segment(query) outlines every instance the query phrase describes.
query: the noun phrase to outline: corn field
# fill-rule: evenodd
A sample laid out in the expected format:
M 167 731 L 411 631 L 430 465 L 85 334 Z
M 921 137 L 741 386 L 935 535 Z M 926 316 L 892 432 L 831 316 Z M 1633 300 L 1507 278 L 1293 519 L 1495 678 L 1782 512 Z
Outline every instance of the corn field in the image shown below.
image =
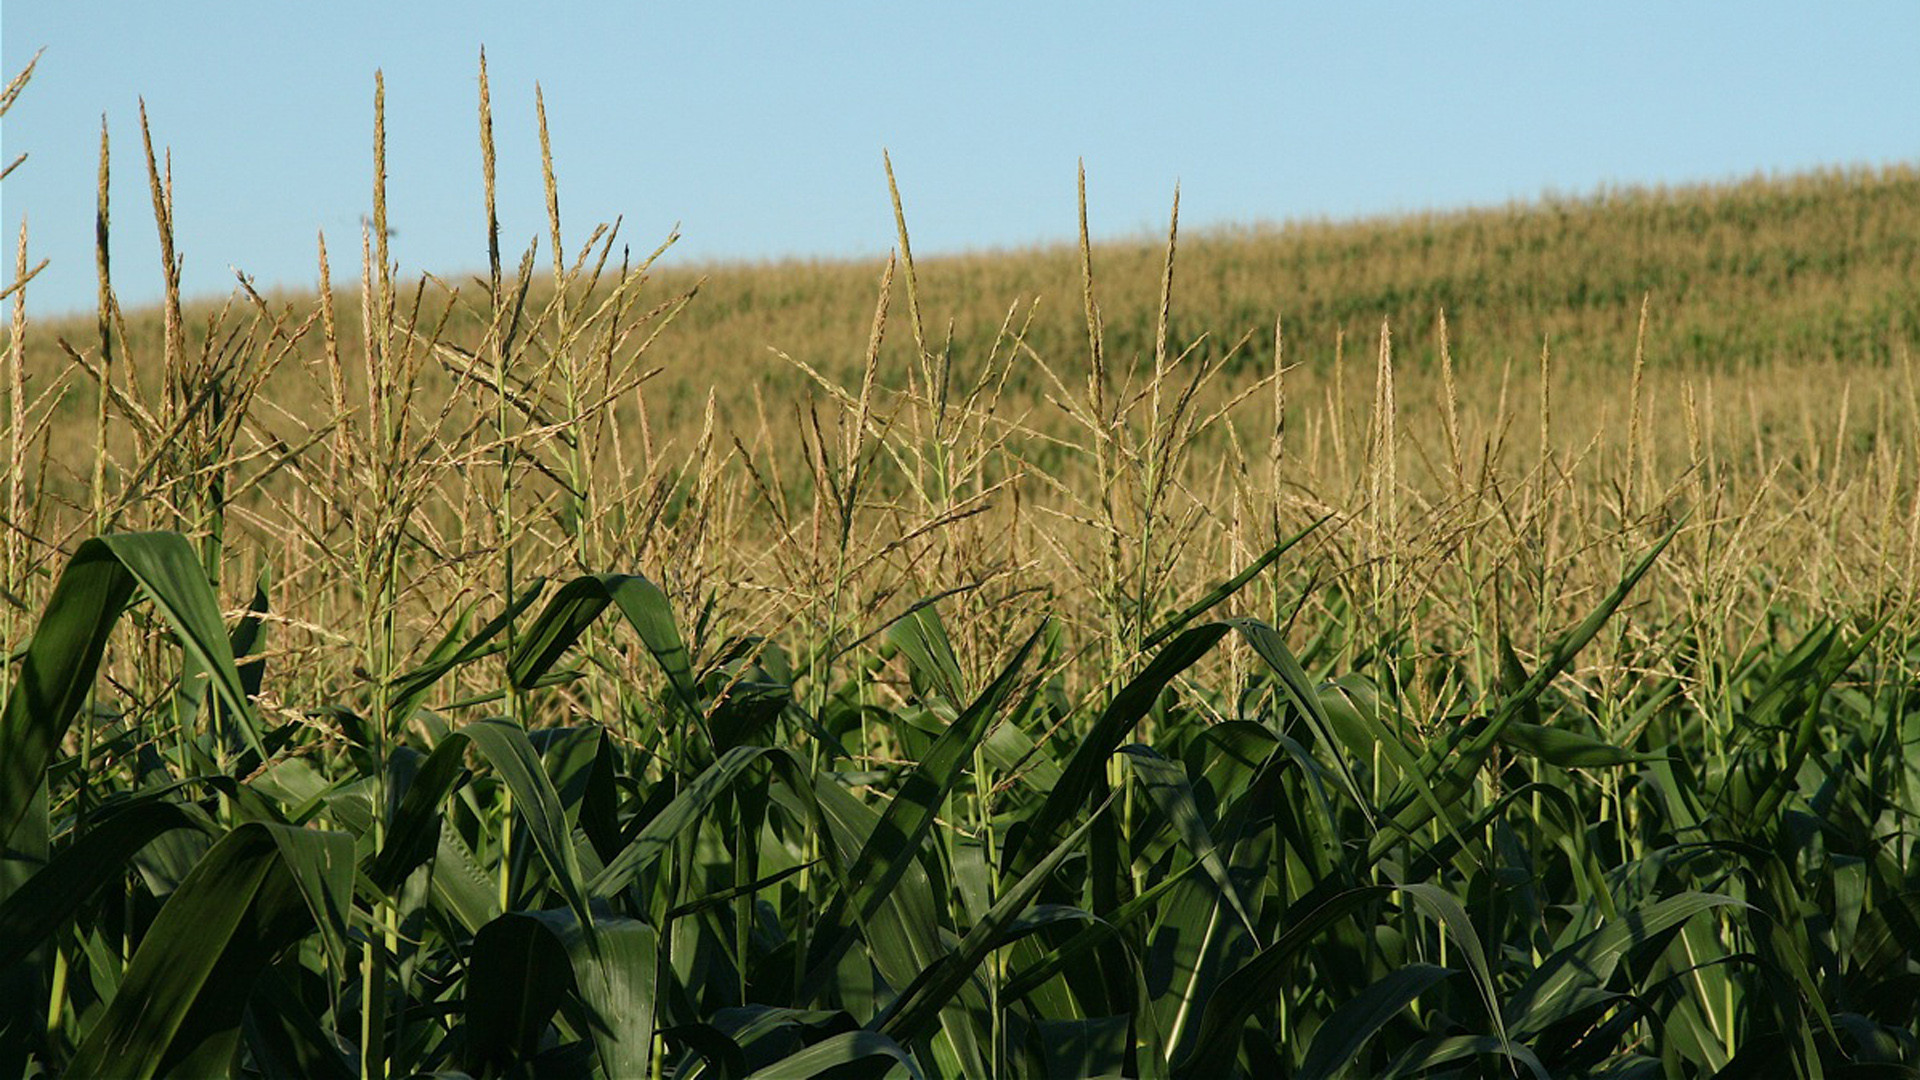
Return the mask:
M 488 212 L 484 277 L 403 276 L 386 249 L 384 92 L 375 80 L 373 194 L 356 287 L 336 289 L 322 237 L 314 295 L 190 306 L 178 290 L 170 167 L 139 132 L 164 259 L 161 311 L 122 312 L 109 263 L 109 134 L 101 136 L 97 319 L 29 325 L 30 237 L 18 242 L 5 379 L 5 703 L 0 734 L 0 1072 L 25 1076 L 474 1077 L 1908 1077 L 1920 1066 L 1919 688 L 1920 404 L 1910 353 L 1915 277 L 1890 284 L 1895 325 L 1856 356 L 1770 356 L 1745 368 L 1661 365 L 1657 306 L 1634 295 L 1626 356 L 1459 357 L 1446 318 L 1477 320 L 1471 293 L 1413 338 L 1385 318 L 1363 339 L 1302 340 L 1281 309 L 1216 339 L 1184 307 L 1178 198 L 1136 304 L 1110 316 L 1083 209 L 1064 334 L 1033 301 L 941 297 L 916 263 L 890 162 L 896 253 L 867 279 L 859 323 L 772 353 L 669 373 L 677 335 L 702 334 L 703 281 L 655 267 L 673 240 L 631 252 L 614 224 L 564 247 L 555 164 L 537 99 L 550 231 L 514 259 L 496 225 L 491 99 L 482 58 L 478 115 Z M 1800 345 L 1819 307 L 1787 303 Z M 936 312 L 965 303 L 969 330 Z

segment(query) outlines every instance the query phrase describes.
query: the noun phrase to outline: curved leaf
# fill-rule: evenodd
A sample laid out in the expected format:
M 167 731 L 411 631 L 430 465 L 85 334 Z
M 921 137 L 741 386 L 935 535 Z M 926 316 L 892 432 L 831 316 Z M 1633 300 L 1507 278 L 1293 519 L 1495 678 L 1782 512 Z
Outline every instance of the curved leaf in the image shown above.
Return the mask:
M 1747 906 L 1725 895 L 1693 892 L 1657 900 L 1625 913 L 1544 960 L 1505 1004 L 1506 1024 L 1523 1037 L 1535 1034 L 1567 1014 L 1580 989 L 1605 986 L 1621 957 L 1630 949 L 1682 923 L 1702 911 L 1724 906 Z
M 127 873 L 129 859 L 156 837 L 175 829 L 208 827 L 204 818 L 175 803 L 155 799 L 121 809 L 88 826 L 79 839 L 67 846 L 0 905 L 0 971 L 13 966 L 39 945 L 109 881 L 117 881 Z
M 939 811 L 969 765 L 977 746 L 1013 688 L 1022 667 L 1046 629 L 1044 621 L 1026 640 L 990 686 L 961 713 L 909 774 L 867 837 L 847 874 L 856 891 L 851 896 L 837 897 L 819 923 L 824 934 L 838 928 L 838 934 L 823 937 L 823 945 L 808 959 L 815 973 L 837 967 L 840 957 L 853 940 L 852 926 L 839 926 L 846 908 L 851 905 L 856 923 L 872 917 L 919 853 Z
M 1562 768 L 1601 768 L 1661 760 L 1665 754 L 1630 751 L 1587 735 L 1546 726 L 1515 721 L 1499 733 L 1499 742 L 1511 749 Z
M 574 974 L 563 943 L 550 925 L 528 914 L 507 913 L 482 927 L 473 939 L 470 967 L 465 978 L 466 1056 L 470 1064 L 487 1069 L 511 1065 L 532 1055 L 564 995 L 574 987 Z
M 1435 744 L 1423 758 L 1419 788 L 1410 775 L 1388 799 L 1383 815 L 1391 825 L 1375 835 L 1368 855 L 1376 861 L 1468 791 L 1502 733 L 1520 718 L 1604 625 L 1679 532 L 1685 520 L 1676 523 L 1629 570 L 1582 622 L 1559 638 L 1540 667 L 1517 690 L 1507 696 L 1487 723 L 1476 730 L 1462 728 L 1458 738 Z M 1430 793 L 1423 788 L 1430 782 Z
M 1124 686 L 1077 745 L 1058 782 L 1048 794 L 1040 809 L 1026 820 L 1027 827 L 1007 861 L 1008 874 L 1022 875 L 1055 846 L 1059 832 L 1085 805 L 1104 773 L 1107 761 L 1141 719 L 1150 710 L 1167 684 L 1210 651 L 1228 631 L 1228 624 L 1213 623 L 1183 631 L 1157 653 L 1146 669 Z
M 602 919 L 596 926 L 592 945 L 583 933 L 564 935 L 580 998 L 590 1011 L 590 1033 L 606 1078 L 649 1076 L 655 1023 L 659 940 L 654 928 L 631 918 Z
M 741 746 L 728 751 L 679 792 L 587 885 L 588 894 L 598 898 L 608 898 L 620 892 L 640 874 L 756 761 L 780 752 L 763 747 Z
M 1200 1080 L 1229 1074 L 1238 1051 L 1240 1029 L 1257 1006 L 1274 999 L 1294 957 L 1319 934 L 1361 907 L 1394 891 L 1392 886 L 1363 886 L 1327 896 L 1310 896 L 1295 903 L 1294 909 L 1305 909 L 1289 921 L 1279 938 L 1223 981 L 1206 1004 L 1194 1050 L 1176 1066 L 1172 1074 L 1181 1080 Z
M 929 605 L 916 608 L 889 627 L 887 637 L 908 659 L 913 674 L 932 690 L 943 697 L 957 709 L 967 698 L 963 686 L 964 682 L 957 657 L 943 623 L 934 607 Z
M 470 724 L 460 730 L 499 773 L 513 796 L 514 808 L 552 874 L 553 882 L 584 926 L 591 927 L 592 919 L 586 900 L 586 887 L 562 804 L 527 735 L 519 725 L 509 720 L 494 718 Z
M 602 574 L 577 577 L 561 587 L 521 638 L 509 663 L 509 676 L 514 687 L 531 688 L 578 639 L 609 605 L 617 606 L 666 675 L 677 698 L 692 718 L 701 716 L 690 657 L 663 592 L 651 582 L 638 575 Z
M 1399 1057 L 1382 1076 L 1384 1080 L 1415 1076 L 1436 1066 L 1483 1054 L 1503 1054 L 1514 1062 L 1525 1065 L 1537 1080 L 1551 1080 L 1551 1075 L 1535 1054 L 1525 1046 L 1505 1045 L 1497 1037 L 1460 1035 L 1427 1039 L 1415 1044 Z
M 1458 972 L 1433 965 L 1417 963 L 1393 970 L 1334 1011 L 1319 1028 L 1297 1075 L 1297 1080 L 1328 1080 L 1358 1062 L 1363 1049 L 1377 1032 L 1423 992 Z
M 1234 912 L 1250 935 L 1258 936 L 1254 920 L 1241 898 L 1239 889 L 1232 881 L 1197 806 L 1192 788 L 1183 769 L 1144 746 L 1122 747 L 1120 752 L 1157 808 L 1168 818 L 1197 861 L 1201 863 L 1223 900 Z
M 1114 797 L 1110 794 L 1068 838 L 1053 849 L 1038 865 L 1007 889 L 950 954 L 930 968 L 868 1027 L 910 1043 L 919 1038 L 964 985 L 988 953 L 1004 944 L 1007 934 L 1054 871 L 1080 843 L 1111 804 Z
M 1125 927 L 1151 909 L 1156 902 L 1199 869 L 1199 862 L 1191 862 L 1167 875 L 1165 879 L 1146 889 L 1104 919 L 1098 918 L 1059 947 L 1050 951 L 1031 967 L 1021 971 L 1001 989 L 1002 1001 L 1013 1001 L 1033 992 L 1077 958 L 1115 938 Z
M 376 853 L 368 869 L 369 877 L 381 890 L 392 891 L 414 870 L 433 856 L 442 820 L 441 804 L 465 773 L 465 753 L 470 740 L 466 731 L 455 731 L 446 736 L 416 771 L 387 827 L 383 847 Z
M 1278 631 L 1257 620 L 1237 619 L 1230 623 L 1277 677 L 1281 689 L 1295 708 L 1313 729 L 1315 737 L 1324 745 L 1337 766 L 1342 783 L 1355 804 L 1371 819 L 1373 803 L 1362 791 L 1346 755 L 1340 752 L 1341 742 L 1314 686 Z
M 447 635 L 431 650 L 425 662 L 395 679 L 389 691 L 388 730 L 398 730 L 412 714 L 434 683 L 456 668 L 498 651 L 500 647 L 492 642 L 538 598 L 546 583 L 544 578 L 536 577 L 525 583 L 520 593 L 504 611 L 462 643 L 457 642 L 458 633 L 467 624 L 468 612 L 463 612 Z
M 63 569 L 23 655 L 20 668 L 0 716 L 0 838 L 10 836 L 36 794 L 52 754 L 90 693 L 110 631 L 137 589 L 144 589 L 170 624 L 193 662 L 211 675 L 213 690 L 241 721 L 241 728 L 256 751 L 261 751 L 258 732 L 214 600 L 199 561 L 183 537 L 170 533 L 112 535 L 83 542 Z
M 71 1076 L 150 1077 L 191 1056 L 203 1061 L 204 1048 L 234 1043 L 256 973 L 282 948 L 315 929 L 311 906 L 286 861 L 288 851 L 301 852 L 332 865 L 346 865 L 351 857 L 351 839 L 345 834 L 250 822 L 236 828 L 211 847 L 164 904 L 144 936 L 105 1015 L 91 1028 L 69 1067 Z
M 880 1065 L 891 1061 L 885 1068 L 877 1068 L 867 1075 L 881 1076 L 895 1065 L 904 1067 L 909 1076 L 917 1078 L 922 1075 L 905 1048 L 889 1037 L 872 1031 L 860 1030 L 832 1036 L 751 1074 L 747 1080 L 803 1080 L 826 1075 L 847 1075 L 847 1067 L 864 1062 Z

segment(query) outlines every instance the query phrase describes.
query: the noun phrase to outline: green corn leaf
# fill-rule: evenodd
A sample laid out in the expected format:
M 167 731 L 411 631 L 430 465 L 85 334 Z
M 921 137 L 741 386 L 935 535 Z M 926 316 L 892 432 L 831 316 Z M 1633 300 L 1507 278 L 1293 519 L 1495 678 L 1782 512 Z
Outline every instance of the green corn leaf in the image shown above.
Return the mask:
M 753 895 L 771 887 L 819 864 L 821 860 L 812 860 L 794 865 L 757 879 L 683 902 L 669 909 L 666 916 L 670 919 L 680 918 L 710 910 L 737 898 Z
M 923 1075 L 906 1049 L 893 1039 L 873 1031 L 861 1030 L 833 1035 L 749 1075 L 748 1080 L 810 1080 L 815 1077 L 832 1076 L 881 1076 L 897 1067 L 916 1080 Z M 852 1067 L 865 1064 L 869 1071 L 851 1071 Z
M 831 991 L 855 1016 L 878 1016 L 888 999 L 844 977 L 849 965 L 872 968 L 888 988 L 903 996 L 906 988 L 916 985 L 950 957 L 953 950 L 950 911 L 945 909 L 946 891 L 938 892 L 923 860 L 908 858 L 892 889 L 879 896 L 880 903 L 870 912 L 851 906 L 856 934 L 836 934 L 837 941 L 820 947 L 820 954 L 844 941 L 858 940 L 865 956 L 852 956 L 840 967 L 812 966 L 793 999 L 812 1003 Z M 938 1031 L 930 1033 L 938 1052 L 952 1055 L 954 1069 L 969 1076 L 986 1070 L 978 1018 L 986 1006 L 984 987 L 964 978 L 955 989 L 951 1008 L 936 1010 Z M 816 796 L 833 842 L 821 844 L 823 854 L 839 850 L 848 865 L 871 841 L 883 815 L 835 780 L 824 776 L 816 783 Z
M 466 1026 L 465 1057 L 474 1071 L 503 1069 L 532 1056 L 564 996 L 574 990 L 575 975 L 564 944 L 548 924 L 528 914 L 507 913 L 486 924 L 474 937 L 469 968 L 464 982 Z
M 1376 861 L 1468 791 L 1502 733 L 1527 712 L 1547 687 L 1587 645 L 1677 535 L 1685 520 L 1674 525 L 1624 576 L 1583 621 L 1557 641 L 1544 662 L 1518 690 L 1508 695 L 1489 721 L 1476 731 L 1435 747 L 1425 756 L 1420 774 L 1429 779 L 1430 791 L 1416 788 L 1410 777 L 1387 801 L 1385 816 L 1392 824 L 1375 835 L 1368 856 Z
M 781 753 L 764 747 L 740 746 L 728 751 L 683 788 L 661 812 L 654 816 L 624 848 L 588 883 L 587 892 L 594 897 L 607 898 L 619 893 L 650 865 L 723 794 L 733 787 L 753 764 Z
M 889 627 L 887 637 L 907 658 L 915 675 L 957 709 L 968 697 L 957 657 L 937 610 L 931 605 L 917 607 Z
M 197 556 L 184 538 L 174 533 L 116 534 L 83 542 L 63 570 L 21 659 L 19 671 L 0 715 L 0 837 L 10 836 L 38 791 L 50 759 L 91 690 L 110 631 L 137 589 L 152 598 L 196 668 L 209 674 L 213 692 L 236 719 L 247 745 L 265 760 L 258 723 L 244 689 L 217 606 Z
M 593 724 L 583 724 L 578 726 L 544 727 L 529 731 L 528 736 L 537 753 L 562 804 L 570 813 L 575 813 L 585 796 L 592 771 L 599 759 L 605 729 Z
M 1007 873 L 1023 875 L 1056 844 L 1058 835 L 1087 804 L 1098 782 L 1103 779 L 1107 761 L 1141 719 L 1148 713 L 1167 684 L 1210 651 L 1230 629 L 1225 623 L 1213 623 L 1183 631 L 1157 653 L 1146 669 L 1124 686 L 1081 740 L 1040 809 L 1026 820 L 1027 827 L 1007 861 Z
M 470 736 L 463 731 L 454 731 L 444 738 L 415 773 L 388 825 L 383 846 L 375 855 L 368 869 L 369 878 L 382 890 L 391 892 L 415 869 L 431 857 L 436 849 L 442 820 L 441 804 L 466 773 L 465 758 Z
M 111 1005 L 84 1039 L 68 1069 L 72 1076 L 150 1077 L 190 1061 L 217 1061 L 237 1044 L 240 1024 L 257 972 L 283 948 L 315 929 L 311 905 L 284 859 L 290 850 L 317 863 L 336 865 L 352 857 L 347 835 L 251 822 L 238 827 L 212 846 L 162 907 L 134 955 Z M 339 911 L 337 902 L 321 905 Z
M 219 605 L 201 563 L 188 541 L 176 533 L 112 534 L 98 538 L 139 585 L 171 627 L 190 663 L 209 677 L 216 698 L 237 724 L 245 744 L 263 760 L 267 758 L 256 713 L 247 695 L 232 652 L 232 640 L 222 622 Z
M 1602 768 L 1662 760 L 1665 754 L 1630 751 L 1587 735 L 1550 727 L 1514 721 L 1498 734 L 1498 741 L 1511 750 L 1561 768 Z
M 525 583 L 519 595 L 497 616 L 464 642 L 459 641 L 459 634 L 468 623 L 471 611 L 462 612 L 447 633 L 429 652 L 425 662 L 395 679 L 389 690 L 388 731 L 397 731 L 405 724 L 436 682 L 455 669 L 498 651 L 500 647 L 493 641 L 536 600 L 545 587 L 546 579 L 536 577 Z
M 1115 1015 L 1056 1020 L 1040 1020 L 1035 1023 L 1035 1040 L 1039 1043 L 1046 1077 L 1119 1078 L 1125 1075 L 1125 1064 L 1132 1046 L 1132 1016 Z
M 1362 791 L 1347 756 L 1339 751 L 1344 743 L 1337 738 L 1332 721 L 1311 681 L 1278 632 L 1256 619 L 1232 620 L 1232 625 L 1275 674 L 1285 695 L 1307 722 L 1334 761 L 1342 784 L 1358 808 L 1371 819 L 1372 813 L 1371 801 Z M 1398 741 L 1383 732 L 1372 732 L 1377 741 Z
M 1502 1052 L 1511 1056 L 1513 1048 L 1485 951 L 1475 926 L 1458 900 L 1439 886 L 1422 883 L 1411 883 L 1397 887 L 1400 893 L 1411 898 L 1446 929 L 1450 943 L 1466 961 L 1468 970 L 1480 993 Z
M 1189 877 L 1187 886 L 1166 905 L 1147 942 L 1149 984 L 1166 987 L 1153 1003 L 1165 1025 L 1167 1045 L 1176 1054 L 1193 1035 L 1201 1006 L 1221 977 L 1232 969 L 1236 959 L 1259 949 L 1259 932 L 1199 813 L 1184 771 L 1141 746 L 1128 746 L 1118 751 L 1146 787 L 1149 799 L 1172 824 L 1210 880 Z
M 1854 663 L 1891 620 L 1894 612 L 1888 611 L 1843 647 L 1837 642 L 1838 628 L 1822 638 L 1822 645 L 1793 676 L 1777 679 L 1755 706 L 1750 720 L 1792 727 L 1793 735 L 1781 767 L 1772 771 L 1744 805 L 1737 808 L 1751 820 L 1764 821 L 1774 818 L 1798 780 L 1801 768 L 1813 750 L 1820 731 L 1819 701 Z M 1761 758 L 1771 762 L 1770 754 Z
M 1008 722 L 991 727 L 982 745 L 983 752 L 990 766 L 1016 778 L 1022 788 L 1044 795 L 1059 782 L 1061 775 L 1060 765 L 1040 751 L 1040 744 L 1016 723 Z M 1030 716 L 1033 710 L 1025 710 Z
M 269 1080 L 352 1080 L 357 1074 L 353 1064 L 294 990 L 278 967 L 269 967 L 261 971 L 243 1021 L 243 1034 L 257 1069 Z
M 764 1068 L 779 1064 L 784 1059 L 831 1036 L 844 1034 L 859 1027 L 844 1010 L 812 1010 L 760 1005 L 720 1008 L 708 1023 L 683 1025 L 668 1033 L 686 1043 L 705 1059 L 683 1074 L 683 1080 L 712 1080 L 710 1073 L 725 1077 L 749 1076 L 750 1059 Z M 891 1067 L 885 1061 L 873 1060 L 849 1071 L 855 1074 L 876 1074 Z
M 0 972 L 12 967 L 44 942 L 108 883 L 120 880 L 128 871 L 129 859 L 156 837 L 176 829 L 209 829 L 211 825 L 205 816 L 161 797 L 147 797 L 88 824 L 83 833 L 0 904 Z
M 1241 572 L 1214 587 L 1192 604 L 1167 620 L 1147 637 L 1139 646 L 1142 651 L 1150 650 L 1196 619 L 1238 592 L 1281 556 L 1333 517 L 1333 513 L 1329 512 L 1296 533 L 1271 547 Z
M 676 697 L 692 719 L 702 717 L 690 657 L 664 594 L 651 581 L 636 575 L 600 574 L 577 577 L 560 588 L 521 638 L 509 663 L 509 679 L 516 688 L 531 688 L 572 646 L 609 605 L 617 607 L 666 675 Z
M 662 1032 L 664 1037 L 690 1050 L 701 1059 L 682 1072 L 686 1080 L 707 1080 L 711 1074 L 723 1080 L 747 1076 L 749 1068 L 745 1055 L 739 1044 L 711 1023 L 695 1022 L 677 1025 Z
M 269 606 L 267 572 L 263 570 L 246 611 L 229 636 L 229 652 L 235 659 L 243 693 L 250 699 L 260 694 L 266 671 L 265 654 Z
M 1515 1063 L 1525 1066 L 1536 1080 L 1552 1080 L 1552 1076 L 1537 1056 L 1528 1047 L 1506 1044 L 1494 1036 L 1471 1036 L 1462 1035 L 1427 1039 L 1415 1044 L 1397 1058 L 1381 1076 L 1393 1080 L 1423 1074 L 1437 1066 L 1472 1057 L 1489 1054 L 1502 1054 Z
M 1316 1033 L 1296 1076 L 1298 1080 L 1329 1080 L 1350 1070 L 1360 1061 L 1364 1048 L 1379 1030 L 1426 990 L 1455 974 L 1455 970 L 1422 963 L 1415 963 L 1391 971 L 1331 1013 Z
M 840 957 L 853 940 L 853 926 L 840 927 L 846 907 L 852 907 L 856 923 L 872 917 L 919 853 L 939 811 L 973 759 L 974 751 L 1017 683 L 1021 669 L 1046 630 L 1043 622 L 1016 652 L 989 687 L 960 714 L 906 778 L 897 794 L 889 803 L 847 872 L 856 892 L 842 899 L 837 897 L 820 921 L 823 947 L 808 958 L 811 970 L 822 973 L 838 965 Z
M 1332 894 L 1309 896 L 1294 904 L 1280 937 L 1222 981 L 1205 1003 L 1198 1035 L 1193 1041 L 1194 1049 L 1171 1070 L 1176 1080 L 1198 1080 L 1230 1074 L 1238 1052 L 1239 1032 L 1254 1009 L 1274 1000 L 1295 957 L 1318 935 L 1359 909 L 1394 892 L 1392 886 L 1364 886 Z
M 442 910 L 470 935 L 501 914 L 497 883 L 486 871 L 456 830 L 441 817 L 432 865 L 430 887 Z
M 1117 938 L 1123 930 L 1143 915 L 1151 911 L 1160 900 L 1199 869 L 1200 863 L 1193 862 L 1168 874 L 1165 879 L 1148 888 L 1109 915 L 1082 929 L 1060 946 L 1048 952 L 1030 967 L 1023 969 L 1000 990 L 1003 1002 L 1017 1000 L 1033 992 L 1075 960 Z
M 1202 865 L 1224 903 L 1232 910 L 1250 935 L 1258 937 L 1254 920 L 1231 879 L 1202 818 L 1184 770 L 1145 747 L 1136 745 L 1121 748 L 1119 752 L 1138 777 L 1150 800 L 1172 824 L 1197 861 Z
M 1499 675 L 1497 684 L 1502 693 L 1515 694 L 1526 685 L 1530 677 L 1512 646 L 1510 636 L 1503 626 L 1497 632 L 1496 652 L 1499 658 Z M 1520 705 L 1519 722 L 1540 726 L 1544 719 L 1537 698 L 1529 698 Z
M 587 903 L 587 884 L 581 872 L 564 809 L 524 729 L 507 719 L 488 719 L 468 725 L 460 730 L 494 767 L 513 795 L 515 813 L 519 815 L 550 873 L 555 886 L 584 925 L 590 928 L 593 922 Z
M 1081 825 L 1029 872 L 1002 893 L 983 920 L 977 922 L 951 953 L 926 970 L 925 974 L 902 993 L 892 1006 L 875 1018 L 869 1027 L 909 1044 L 919 1038 L 962 989 L 988 953 L 1005 943 L 1005 936 L 1055 870 L 1074 851 L 1114 800 L 1110 794 Z
M 279 848 L 280 864 L 292 878 L 336 971 L 345 970 L 347 963 L 347 944 L 346 931 L 352 909 L 354 876 L 353 842 L 346 834 L 291 827 L 270 829 L 270 834 Z
M 1569 1014 L 1569 1005 L 1581 989 L 1604 987 L 1625 952 L 1677 926 L 1700 912 L 1723 906 L 1746 906 L 1734 898 L 1716 894 L 1692 892 L 1658 900 L 1627 912 L 1544 960 L 1525 983 L 1509 996 L 1504 1008 L 1507 1026 L 1522 1037 L 1529 1037 Z

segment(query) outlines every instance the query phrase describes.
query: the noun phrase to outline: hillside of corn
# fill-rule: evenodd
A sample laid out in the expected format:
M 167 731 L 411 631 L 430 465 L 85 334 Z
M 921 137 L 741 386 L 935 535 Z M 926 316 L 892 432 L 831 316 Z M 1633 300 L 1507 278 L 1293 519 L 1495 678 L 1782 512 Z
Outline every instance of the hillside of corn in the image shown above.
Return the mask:
M 492 164 L 476 274 L 429 276 L 390 261 L 379 181 L 366 235 L 323 240 L 313 293 L 191 302 L 163 267 L 158 310 L 121 310 L 108 281 L 96 318 L 28 322 L 29 257 L 18 258 L 0 418 L 5 696 L 0 746 L 0 1071 L 28 1076 L 1173 1077 L 1913 1077 L 1920 1062 L 1920 792 L 1920 372 L 1920 172 L 1859 170 L 1378 221 L 1208 233 L 1020 252 L 914 259 L 911 177 L 894 186 L 895 255 L 883 262 L 677 268 L 661 240 L 603 232 L 490 243 Z M 112 167 L 148 170 L 167 266 L 184 249 L 152 150 L 116 134 Z M 494 155 L 484 65 L 477 124 Z

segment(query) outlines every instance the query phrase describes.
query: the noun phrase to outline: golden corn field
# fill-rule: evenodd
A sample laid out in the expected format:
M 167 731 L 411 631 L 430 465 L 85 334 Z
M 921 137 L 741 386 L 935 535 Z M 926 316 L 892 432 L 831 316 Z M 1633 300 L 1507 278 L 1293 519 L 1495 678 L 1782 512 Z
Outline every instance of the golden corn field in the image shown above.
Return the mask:
M 1920 792 L 1920 372 L 1920 170 L 1857 170 L 1345 224 L 1182 233 L 1176 193 L 1162 237 L 1093 244 L 1084 220 L 1100 178 L 1082 176 L 1079 247 L 914 259 L 911 180 L 886 165 L 898 242 L 890 260 L 676 268 L 669 237 L 561 236 L 560 175 L 539 121 L 550 230 L 530 240 L 499 235 L 485 62 L 477 114 L 489 218 L 475 223 L 477 273 L 444 277 L 394 265 L 386 245 L 384 109 L 375 90 L 372 218 L 359 236 L 319 238 L 312 293 L 182 298 L 169 169 L 150 135 L 101 137 L 97 314 L 31 322 L 32 235 L 18 237 L 4 378 L 6 707 L 0 721 L 0 1071 L 30 1076 L 1786 1077 L 1914 1075 L 1920 1060 Z M 160 309 L 121 310 L 106 240 L 131 215 L 105 198 L 111 168 L 145 172 L 162 249 Z

